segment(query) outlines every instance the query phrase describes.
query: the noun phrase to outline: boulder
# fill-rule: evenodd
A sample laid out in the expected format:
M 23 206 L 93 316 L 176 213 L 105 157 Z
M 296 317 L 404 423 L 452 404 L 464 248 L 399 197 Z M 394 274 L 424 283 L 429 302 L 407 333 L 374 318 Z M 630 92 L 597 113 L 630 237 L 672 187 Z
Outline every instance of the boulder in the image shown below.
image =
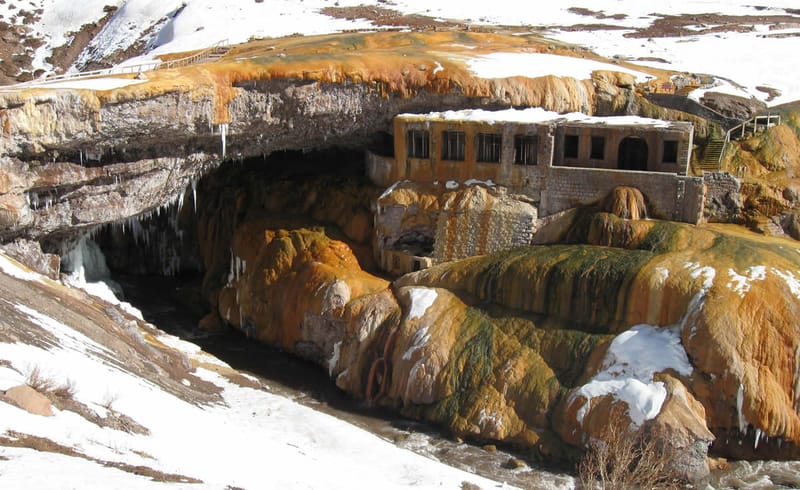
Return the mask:
M 20 408 L 27 411 L 32 414 L 44 416 L 53 416 L 52 404 L 48 398 L 31 387 L 27 385 L 20 385 L 11 388 L 4 393 L 0 400 L 7 401 Z

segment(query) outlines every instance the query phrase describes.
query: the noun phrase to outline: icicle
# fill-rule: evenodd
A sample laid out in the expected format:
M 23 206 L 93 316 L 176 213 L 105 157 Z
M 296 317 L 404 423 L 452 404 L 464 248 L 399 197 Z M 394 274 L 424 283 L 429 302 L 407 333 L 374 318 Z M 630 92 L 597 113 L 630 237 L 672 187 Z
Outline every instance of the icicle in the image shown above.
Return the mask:
M 197 210 L 197 198 L 196 185 L 196 181 L 193 177 L 191 180 L 191 184 L 193 196 L 194 212 L 196 216 Z
M 222 149 L 222 159 L 224 160 L 226 157 L 226 139 L 228 127 L 227 123 L 219 125 L 219 129 L 221 137 Z
M 738 425 L 740 432 L 744 433 L 746 431 L 747 425 L 743 412 L 744 392 L 743 386 L 740 382 L 737 394 L 737 405 Z

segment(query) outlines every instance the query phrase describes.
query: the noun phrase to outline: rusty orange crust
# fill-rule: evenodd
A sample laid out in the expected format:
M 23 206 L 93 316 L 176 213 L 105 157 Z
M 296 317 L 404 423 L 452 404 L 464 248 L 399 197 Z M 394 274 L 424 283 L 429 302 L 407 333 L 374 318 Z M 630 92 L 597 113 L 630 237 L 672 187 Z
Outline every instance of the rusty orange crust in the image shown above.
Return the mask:
M 167 70 L 146 72 L 147 82 L 105 91 L 78 90 L 91 107 L 128 100 L 148 98 L 175 91 L 201 96 L 212 95 L 215 100 L 215 123 L 228 123 L 227 104 L 237 95 L 236 85 L 244 82 L 283 79 L 311 80 L 321 83 L 351 83 L 368 84 L 383 96 L 394 95 L 407 98 L 421 91 L 440 93 L 456 92 L 469 96 L 502 99 L 514 105 L 542 106 L 562 111 L 587 110 L 582 100 L 594 98 L 593 81 L 558 77 L 487 79 L 477 78 L 468 70 L 464 60 L 479 55 L 497 52 L 547 53 L 610 62 L 591 53 L 533 35 L 513 35 L 446 31 L 442 32 L 399 32 L 355 33 L 259 40 L 235 46 L 221 61 Z M 634 82 L 630 75 L 598 72 L 603 82 L 630 85 Z M 630 65 L 637 70 L 652 74 L 655 80 L 666 80 L 672 73 Z M 47 93 L 48 88 L 28 88 L 19 93 L 20 98 Z M 132 74 L 119 77 L 132 78 Z

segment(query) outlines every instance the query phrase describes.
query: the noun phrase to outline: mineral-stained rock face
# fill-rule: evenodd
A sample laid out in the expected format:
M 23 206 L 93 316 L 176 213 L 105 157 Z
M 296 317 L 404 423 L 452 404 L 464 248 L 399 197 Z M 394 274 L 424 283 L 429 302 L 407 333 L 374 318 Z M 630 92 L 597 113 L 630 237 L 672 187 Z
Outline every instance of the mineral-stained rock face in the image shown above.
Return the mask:
M 582 80 L 557 76 L 493 78 L 478 78 L 462 60 L 464 52 L 475 54 L 506 50 L 513 52 L 546 52 L 550 47 L 536 37 L 447 32 L 443 33 L 379 33 L 278 40 L 239 47 L 225 58 L 231 61 L 147 73 L 142 79 L 113 90 L 53 89 L 27 88 L 0 95 L 0 237 L 4 240 L 19 237 L 36 238 L 74 233 L 73 229 L 123 219 L 166 205 L 184 187 L 222 160 L 255 157 L 286 149 L 319 149 L 333 146 L 364 147 L 390 128 L 392 118 L 399 113 L 479 107 L 537 106 L 560 112 L 581 111 L 586 113 L 660 115 L 695 122 L 698 136 L 706 133 L 705 122 L 686 114 L 653 107 L 637 94 L 633 75 L 598 69 Z M 30 173 L 65 176 L 59 182 L 30 180 Z M 91 199 L 76 190 L 90 187 Z M 133 191 L 141 187 L 150 198 Z M 45 213 L 41 205 L 56 208 Z M 443 63 L 443 69 L 430 68 Z
M 712 220 L 741 221 L 751 228 L 765 234 L 781 236 L 787 235 L 800 240 L 800 234 L 794 222 L 800 202 L 797 197 L 797 190 L 800 186 L 800 139 L 798 135 L 798 112 L 783 113 L 783 124 L 775 126 L 765 131 L 750 135 L 739 141 L 732 142 L 722 162 L 722 168 L 741 179 L 740 192 L 718 203 L 714 206 L 729 211 L 718 214 L 711 210 Z M 731 215 L 731 209 L 738 211 Z
M 214 329 L 224 321 L 250 335 L 316 361 L 348 392 L 415 417 L 440 423 L 458 435 L 514 443 L 565 459 L 597 433 L 610 411 L 622 410 L 630 427 L 642 427 L 667 443 L 684 478 L 695 481 L 705 476 L 708 444 L 720 455 L 750 458 L 800 458 L 800 331 L 800 250 L 794 242 L 757 237 L 734 228 L 688 226 L 642 219 L 642 199 L 631 189 L 621 190 L 604 212 L 567 212 L 552 223 L 560 245 L 527 246 L 535 213 L 529 203 L 481 187 L 437 192 L 399 187 L 382 203 L 378 190 L 354 178 L 276 179 L 277 172 L 249 173 L 228 167 L 229 172 L 203 181 L 197 189 L 197 243 L 205 273 L 202 290 L 214 313 L 202 323 Z M 405 111 L 522 104 L 561 110 L 668 115 L 634 94 L 632 76 L 598 71 L 587 81 L 546 76 L 536 79 L 477 79 L 453 61 L 438 78 L 432 70 L 391 68 L 378 56 L 331 60 L 305 51 L 292 62 L 263 55 L 255 61 L 152 75 L 158 81 L 115 91 L 29 92 L 4 97 L 0 114 L 0 239 L 70 237 L 104 222 L 141 215 L 179 198 L 196 180 L 226 157 L 249 157 L 287 149 L 317 149 L 337 144 L 362 145 L 387 128 L 393 115 Z M 387 221 L 379 224 L 378 237 L 393 245 L 422 237 L 435 238 L 438 256 L 448 259 L 495 250 L 493 239 L 519 248 L 442 264 L 389 282 L 368 272 L 374 270 L 372 208 L 374 202 Z M 758 176 L 781 174 L 794 179 L 798 148 L 790 130 L 778 129 L 743 145 L 743 165 Z M 744 208 L 770 217 L 772 204 L 790 225 L 799 187 L 755 180 L 743 184 Z M 723 203 L 727 187 L 720 185 L 720 206 L 739 216 L 739 207 Z M 185 90 L 179 84 L 194 77 L 204 82 Z M 381 48 L 381 35 L 361 44 Z M 633 344 L 654 355 L 631 355 Z
M 384 252 L 391 249 L 415 256 L 428 256 L 437 261 L 446 261 L 503 250 L 530 243 L 538 225 L 538 210 L 526 197 L 508 195 L 505 188 L 496 188 L 491 184 L 470 182 L 465 186 L 455 182 L 428 184 L 405 182 L 399 182 L 383 193 L 377 200 L 378 213 L 375 220 L 377 245 L 376 254 L 384 269 L 394 271 Z
M 750 458 L 792 458 L 798 456 L 798 360 L 800 341 L 795 320 L 799 294 L 800 249 L 791 241 L 761 238 L 736 228 L 699 227 L 656 221 L 625 220 L 608 213 L 578 212 L 565 239 L 569 244 L 528 247 L 446 263 L 401 277 L 391 285 L 364 272 L 345 241 L 358 248 L 355 232 L 339 235 L 336 227 L 310 228 L 304 219 L 286 217 L 303 208 L 319 213 L 321 193 L 309 184 L 290 198 L 276 191 L 287 184 L 259 185 L 237 189 L 220 181 L 220 199 L 205 186 L 200 239 L 207 258 L 222 254 L 224 261 L 207 263 L 206 292 L 221 317 L 251 335 L 322 363 L 341 388 L 372 403 L 393 407 L 406 415 L 440 423 L 459 435 L 535 447 L 541 454 L 567 458 L 600 431 L 613 407 L 619 407 L 634 427 L 643 427 L 669 447 L 676 467 L 686 480 L 701 481 L 709 471 L 704 458 L 710 445 L 720 455 Z M 328 213 L 323 221 L 336 222 L 355 203 L 371 199 L 366 194 L 340 189 L 333 193 L 348 204 Z

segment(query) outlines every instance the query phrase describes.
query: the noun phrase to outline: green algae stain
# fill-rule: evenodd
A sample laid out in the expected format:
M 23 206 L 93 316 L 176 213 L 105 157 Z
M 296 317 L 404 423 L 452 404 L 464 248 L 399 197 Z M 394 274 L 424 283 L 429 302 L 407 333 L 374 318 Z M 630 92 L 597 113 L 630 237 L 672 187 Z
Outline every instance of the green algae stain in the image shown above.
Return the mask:
M 478 402 L 477 397 L 483 386 L 489 379 L 493 365 L 494 326 L 482 312 L 474 308 L 468 308 L 466 317 L 459 327 L 459 333 L 450 353 L 450 359 L 441 375 L 443 383 L 447 386 L 447 392 L 451 394 L 427 409 L 431 418 L 448 426 L 458 432 L 463 432 L 458 429 L 464 425 L 463 419 L 466 415 L 469 408 Z

